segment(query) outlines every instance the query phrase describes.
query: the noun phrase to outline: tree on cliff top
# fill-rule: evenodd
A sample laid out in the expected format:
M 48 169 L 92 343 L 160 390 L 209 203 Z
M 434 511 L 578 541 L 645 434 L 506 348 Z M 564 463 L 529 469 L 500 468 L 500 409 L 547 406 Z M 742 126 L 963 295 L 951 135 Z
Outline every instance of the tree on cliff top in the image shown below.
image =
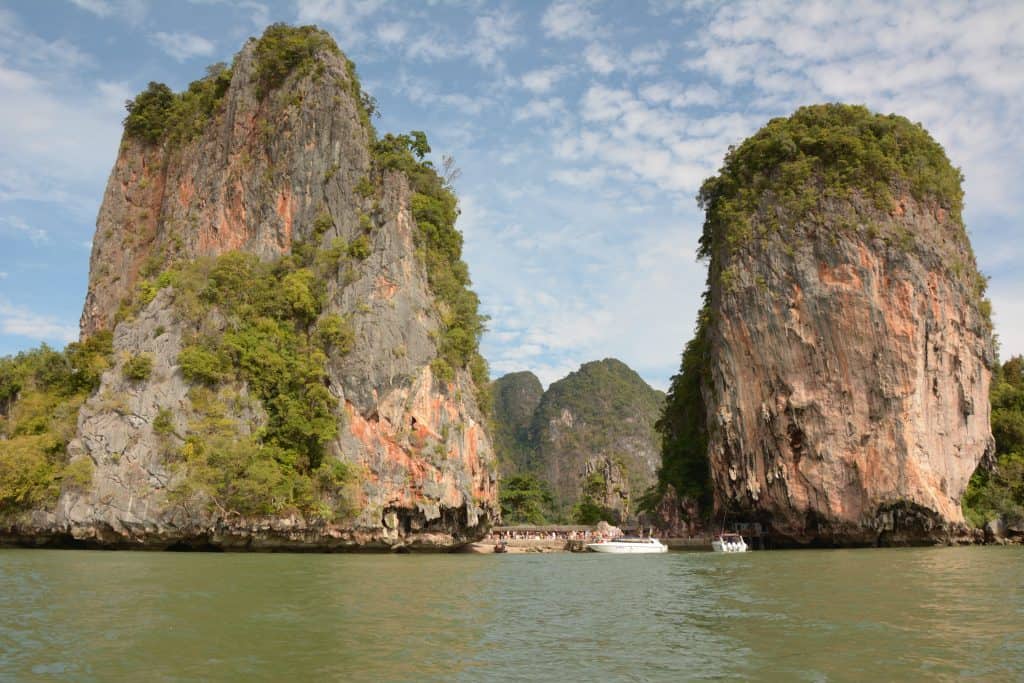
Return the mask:
M 737 147 L 731 147 L 718 174 L 706 180 L 698 193 L 698 205 L 707 212 L 698 254 L 709 258 L 718 246 L 735 250 L 754 237 L 750 219 L 769 204 L 785 207 L 793 220 L 814 211 L 821 200 L 831 197 L 844 198 L 855 192 L 874 201 L 883 211 L 891 207 L 894 190 L 907 190 L 918 200 L 933 199 L 946 209 L 960 229 L 958 235 L 967 246 L 961 218 L 963 199 L 961 170 L 953 167 L 941 146 L 920 126 L 899 115 L 877 115 L 861 105 L 824 104 L 802 107 L 789 117 L 774 119 Z

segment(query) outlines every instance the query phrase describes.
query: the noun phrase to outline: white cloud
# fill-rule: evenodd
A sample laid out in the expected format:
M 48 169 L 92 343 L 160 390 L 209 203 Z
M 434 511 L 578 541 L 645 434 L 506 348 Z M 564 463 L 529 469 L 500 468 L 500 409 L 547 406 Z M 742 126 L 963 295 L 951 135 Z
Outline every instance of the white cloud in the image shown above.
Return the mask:
M 503 53 L 523 42 L 523 37 L 517 30 L 518 16 L 502 11 L 498 11 L 476 17 L 473 24 L 473 36 L 469 39 L 451 33 L 442 28 L 425 31 L 406 45 L 405 52 L 408 58 L 428 62 L 447 61 L 468 57 L 482 67 L 488 67 L 500 72 L 504 70 L 504 63 L 501 57 Z
M 151 35 L 154 42 L 167 54 L 179 62 L 183 62 L 194 57 L 202 56 L 207 57 L 214 53 L 215 45 L 212 41 L 197 35 L 186 33 L 176 33 L 158 32 Z
M 553 171 L 551 174 L 552 179 L 563 184 L 579 188 L 584 188 L 593 187 L 604 181 L 609 175 L 607 170 L 599 166 L 585 169 L 561 169 Z
M 514 15 L 504 12 L 496 12 L 478 17 L 475 21 L 475 37 L 469 48 L 471 54 L 477 62 L 483 66 L 491 66 L 497 64 L 499 54 L 504 51 L 521 43 L 523 38 L 517 33 L 518 18 Z
M 108 174 L 120 134 L 127 89 L 100 81 L 82 89 L 86 71 L 92 67 L 92 59 L 73 45 L 60 41 L 48 42 L 26 30 L 11 14 L 0 10 L 0 92 L 4 93 L 4 106 L 0 108 L 0 200 L 27 200 L 56 203 L 81 214 L 92 214 L 99 199 L 95 184 Z
M 562 67 L 555 66 L 542 69 L 533 70 L 523 74 L 520 81 L 524 88 L 534 93 L 540 94 L 548 92 L 561 79 L 567 75 L 567 71 Z
M 557 0 L 546 9 L 541 19 L 541 25 L 546 35 L 553 38 L 560 39 L 581 38 L 588 39 L 593 38 L 598 31 L 595 15 L 591 12 L 584 3 L 570 0 Z
M 465 54 L 465 46 L 459 44 L 453 40 L 449 40 L 439 35 L 421 35 L 406 45 L 406 55 L 411 59 L 417 59 L 428 63 L 438 61 L 445 61 L 454 59 Z
M 325 23 L 330 24 L 337 28 L 348 44 L 358 42 L 361 32 L 359 24 L 365 19 L 376 13 L 384 4 L 383 0 L 296 0 L 298 23 Z
M 32 226 L 17 216 L 8 216 L 0 220 L 3 224 L 7 226 L 6 231 L 26 237 L 36 245 L 40 245 L 50 242 L 50 237 L 47 231 L 44 229 Z
M 379 40 L 387 45 L 401 43 L 405 38 L 408 32 L 408 26 L 404 23 L 398 21 L 393 23 L 386 23 L 378 25 L 376 29 L 376 34 Z
M 630 51 L 629 60 L 632 65 L 638 67 L 657 64 L 663 61 L 669 50 L 669 44 L 663 41 L 659 41 L 651 44 L 647 44 L 634 48 Z
M 607 75 L 613 72 L 616 68 L 618 58 L 607 48 L 593 43 L 588 45 L 584 52 L 584 58 L 590 69 L 601 75 Z
M 1024 283 L 1020 277 L 1016 275 L 998 282 L 994 281 L 989 293 L 993 306 L 993 323 L 1000 341 L 1000 356 L 1004 361 L 1012 355 L 1024 354 L 1024 299 L 1020 296 Z
M 412 103 L 423 106 L 439 106 L 455 110 L 459 114 L 470 116 L 476 116 L 492 104 L 491 100 L 482 96 L 473 96 L 462 93 L 444 93 L 436 85 L 423 79 L 413 79 L 402 73 L 399 78 L 398 89 Z
M 669 47 L 667 43 L 660 41 L 655 43 L 641 45 L 630 50 L 625 56 L 615 49 L 606 44 L 592 43 L 588 45 L 584 52 L 584 59 L 590 69 L 603 76 L 607 76 L 615 71 L 620 70 L 630 75 L 651 75 L 658 72 L 669 51 Z
M 1024 4 L 991 2 L 970 6 L 951 3 L 890 5 L 881 2 L 813 4 L 745 2 L 722 5 L 713 14 L 710 30 L 701 35 L 699 53 L 688 65 L 729 86 L 753 87 L 752 101 L 768 115 L 783 113 L 798 103 L 828 100 L 863 102 L 877 111 L 899 113 L 920 121 L 945 146 L 954 163 L 964 166 L 969 202 L 1021 206 L 1015 173 L 1006 173 L 1007 163 L 1021 167 L 1012 160 L 1024 158 L 1024 140 L 1018 134 L 1024 111 Z
M 270 8 L 266 5 L 259 2 L 243 0 L 234 5 L 239 9 L 246 10 L 249 12 L 249 19 L 253 26 L 258 29 L 262 29 L 270 23 Z
M 530 101 L 525 105 L 517 109 L 514 118 L 518 121 L 534 119 L 548 120 L 566 115 L 566 109 L 564 101 L 560 98 L 552 98 L 547 100 L 539 99 L 534 99 Z
M 715 172 L 728 145 L 752 133 L 762 123 L 759 117 L 722 112 L 705 118 L 691 116 L 687 109 L 693 101 L 707 101 L 713 92 L 698 88 L 692 99 L 687 97 L 687 91 L 665 84 L 649 84 L 640 94 L 627 87 L 612 88 L 602 84 L 594 84 L 585 90 L 579 101 L 577 122 L 567 113 L 561 118 L 570 125 L 552 134 L 552 153 L 556 160 L 572 166 L 555 169 L 549 177 L 564 185 L 605 193 L 616 188 L 634 188 L 633 193 L 658 190 L 669 203 L 691 208 L 694 194 L 704 179 Z
M 684 86 L 676 82 L 659 82 L 649 84 L 640 88 L 639 93 L 643 99 L 653 104 L 668 104 L 671 108 L 680 109 L 696 106 L 716 106 L 722 102 L 721 94 L 715 89 L 704 83 L 688 86 Z
M 89 12 L 99 17 L 105 17 L 111 14 L 113 10 L 109 3 L 104 0 L 71 0 L 72 4 L 79 8 Z
M 35 313 L 25 308 L 16 306 L 4 300 L 0 300 L 0 333 L 18 336 L 38 341 L 49 341 L 58 340 L 62 342 L 70 342 L 78 339 L 78 327 L 58 319 L 54 316 Z
M 267 26 L 270 22 L 270 8 L 266 5 L 260 2 L 253 0 L 188 0 L 189 4 L 202 5 L 224 5 L 236 10 L 243 10 L 247 12 L 249 20 L 256 29 L 261 30 Z
M 131 25 L 138 25 L 144 18 L 148 9 L 146 0 L 69 0 L 73 5 L 100 18 L 115 17 L 122 19 Z M 189 0 L 193 3 L 198 0 Z
M 69 71 L 94 65 L 94 59 L 73 44 L 62 38 L 52 41 L 45 40 L 25 30 L 14 13 L 0 7 L 0 53 L 3 57 L 0 61 L 0 68 L 16 69 L 31 71 L 37 75 L 62 75 Z

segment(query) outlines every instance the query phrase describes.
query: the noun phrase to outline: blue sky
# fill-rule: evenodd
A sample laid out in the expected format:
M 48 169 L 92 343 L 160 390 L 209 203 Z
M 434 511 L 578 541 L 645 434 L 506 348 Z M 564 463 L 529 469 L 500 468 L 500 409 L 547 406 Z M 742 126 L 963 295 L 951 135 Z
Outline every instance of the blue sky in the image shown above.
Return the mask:
M 28 0 L 0 5 L 0 355 L 46 342 L 58 346 L 75 337 L 88 274 L 89 247 L 99 203 L 118 146 L 124 101 L 154 79 L 181 90 L 214 61 L 229 61 L 245 40 L 273 21 L 318 24 L 331 32 L 381 106 L 380 132 L 425 129 L 437 154 L 452 153 L 463 173 L 458 182 L 468 264 L 491 325 L 482 345 L 495 377 L 513 370 L 533 369 L 546 385 L 589 360 L 612 356 L 625 360 L 655 386 L 665 388 L 692 329 L 705 271 L 694 255 L 702 217 L 693 199 L 701 180 L 716 170 L 726 150 L 772 118 L 817 101 L 846 101 L 905 115 L 927 127 L 966 175 L 966 218 L 981 268 L 989 276 L 1002 357 L 1024 352 L 1024 271 L 1021 267 L 1024 193 L 1024 2 L 716 3 L 680 0 L 499 2 L 342 0 L 147 2 L 143 0 Z

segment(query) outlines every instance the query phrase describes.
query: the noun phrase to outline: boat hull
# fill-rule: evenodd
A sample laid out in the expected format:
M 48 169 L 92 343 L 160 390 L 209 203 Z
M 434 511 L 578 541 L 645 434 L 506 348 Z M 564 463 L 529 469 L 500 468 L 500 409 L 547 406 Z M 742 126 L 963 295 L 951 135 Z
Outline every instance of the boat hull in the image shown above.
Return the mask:
M 593 543 L 587 545 L 588 550 L 599 553 L 614 554 L 658 554 L 668 552 L 668 547 L 660 544 L 619 544 L 611 542 L 609 543 Z
M 719 540 L 714 540 L 712 543 L 712 547 L 715 552 L 732 553 L 738 553 L 747 552 L 748 546 L 744 543 L 740 544 L 730 543 L 725 543 Z

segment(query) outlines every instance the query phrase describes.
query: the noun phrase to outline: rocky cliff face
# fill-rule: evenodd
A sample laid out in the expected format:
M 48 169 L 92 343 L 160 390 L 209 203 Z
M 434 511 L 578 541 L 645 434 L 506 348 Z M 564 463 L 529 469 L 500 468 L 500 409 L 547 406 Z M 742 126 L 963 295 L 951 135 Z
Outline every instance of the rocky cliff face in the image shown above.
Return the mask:
M 171 123 L 152 128 L 133 110 L 139 133 L 126 132 L 99 214 L 81 328 L 84 336 L 113 328 L 113 364 L 79 414 L 77 433 L 67 448 L 72 462 L 87 458 L 93 465 L 92 483 L 83 489 L 64 488 L 54 509 L 21 514 L 5 533 L 9 540 L 69 540 L 112 546 L 202 546 L 252 548 L 448 547 L 482 535 L 496 512 L 495 461 L 468 367 L 440 361 L 452 312 L 440 301 L 423 256 L 431 247 L 414 215 L 413 202 L 427 202 L 409 178 L 426 172 L 400 144 L 409 172 L 373 157 L 374 136 L 353 67 L 323 32 L 275 27 L 279 34 L 302 45 L 302 51 L 274 53 L 266 38 L 249 41 L 229 68 L 195 85 L 198 105 L 173 108 Z M 232 252 L 251 254 L 281 271 L 305 264 L 294 277 L 275 275 L 285 291 L 316 292 L 309 304 L 293 304 L 289 319 L 304 320 L 292 330 L 265 316 L 252 322 L 258 301 L 228 311 L 211 284 L 190 300 L 184 276 L 161 276 L 175 267 L 219 284 L 216 256 Z M 218 462 L 212 435 L 228 431 L 227 443 L 255 443 L 244 464 L 244 481 L 276 486 L 262 514 L 232 509 L 217 495 L 231 487 L 231 480 L 213 486 L 199 466 Z M 187 348 L 235 362 L 219 379 L 201 381 L 200 368 L 183 369 L 182 350 Z M 292 372 L 302 358 L 320 359 L 302 371 L 297 389 L 252 379 L 280 375 L 258 353 L 245 351 L 245 342 L 268 357 L 289 359 L 279 372 Z M 319 407 L 328 424 L 306 425 L 306 405 Z M 152 360 L 149 373 L 133 373 L 128 364 L 142 355 Z M 290 467 L 301 473 L 289 491 L 276 477 Z M 345 474 L 333 487 L 326 473 L 337 462 Z M 293 438 L 279 423 L 286 419 L 306 430 Z M 201 303 L 203 315 L 186 315 L 189 300 Z M 292 443 L 311 443 L 307 451 L 285 448 Z M 316 486 L 316 495 L 294 491 L 299 486 Z M 291 406 L 290 390 L 307 402 Z M 344 504 L 325 512 L 323 507 L 344 497 Z M 273 347 L 287 339 L 298 351 Z M 281 503 L 285 501 L 315 499 L 315 504 Z
M 551 485 L 558 514 L 568 518 L 574 505 L 584 500 L 611 513 L 617 521 L 635 515 L 637 497 L 654 482 L 659 456 L 654 426 L 665 395 L 653 389 L 629 367 L 614 358 L 582 364 L 579 370 L 552 384 L 540 398 L 530 416 L 528 437 L 519 454 L 522 464 L 515 472 L 530 472 Z M 518 395 L 525 382 L 518 372 L 515 378 L 504 377 L 496 381 L 497 406 L 501 404 L 501 395 Z M 522 425 L 527 400 L 514 407 L 496 411 L 496 419 L 513 412 Z M 526 391 L 531 399 L 534 393 Z
M 873 544 L 947 539 L 962 529 L 961 497 L 978 463 L 992 451 L 988 395 L 994 352 L 983 289 L 960 217 L 959 175 L 924 131 L 901 118 L 874 116 L 861 108 L 833 105 L 802 109 L 789 120 L 775 120 L 729 155 L 720 175 L 706 182 L 701 198 L 708 215 L 702 247 L 710 258 L 708 314 L 700 332 L 706 349 L 703 396 L 707 411 L 708 451 L 717 509 L 766 525 L 775 543 Z

